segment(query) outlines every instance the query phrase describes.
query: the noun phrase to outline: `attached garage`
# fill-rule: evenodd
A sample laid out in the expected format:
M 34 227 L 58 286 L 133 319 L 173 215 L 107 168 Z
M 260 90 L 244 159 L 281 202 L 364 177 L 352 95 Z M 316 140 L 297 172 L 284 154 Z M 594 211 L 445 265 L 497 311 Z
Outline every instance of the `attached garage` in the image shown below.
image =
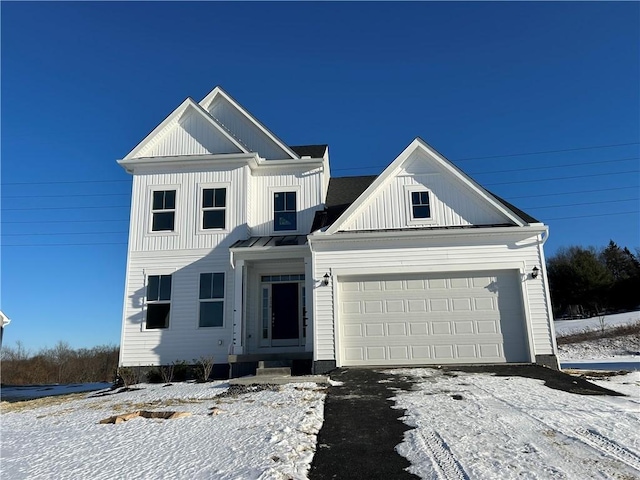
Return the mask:
M 338 346 L 341 366 L 390 366 L 430 364 L 532 362 L 524 313 L 520 273 L 515 270 L 363 276 L 343 276 L 338 279 L 337 290 L 338 317 L 337 322 Z

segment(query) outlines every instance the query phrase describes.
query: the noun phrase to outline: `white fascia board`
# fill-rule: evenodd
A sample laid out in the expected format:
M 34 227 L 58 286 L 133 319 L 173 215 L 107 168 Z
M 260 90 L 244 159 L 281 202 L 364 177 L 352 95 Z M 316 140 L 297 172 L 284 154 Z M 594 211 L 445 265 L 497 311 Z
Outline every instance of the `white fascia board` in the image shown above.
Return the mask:
M 188 97 L 175 109 L 133 149 L 124 157 L 124 160 L 131 159 L 157 137 L 173 121 L 180 116 L 190 107 L 191 107 L 238 148 L 242 153 L 250 153 L 245 147 L 240 144 L 217 124 L 213 118 L 199 105 L 195 102 L 192 98 Z
M 219 86 L 217 86 L 200 102 L 201 108 L 204 109 L 213 102 L 216 96 L 221 96 L 227 100 L 233 106 L 239 111 L 269 138 L 294 159 L 299 159 L 300 157 L 294 152 L 282 141 L 244 108 Z
M 175 168 L 189 167 L 206 165 L 210 167 L 213 161 L 216 167 L 225 166 L 236 166 L 257 163 L 257 153 L 246 153 L 244 154 L 228 154 L 206 155 L 190 155 L 155 157 L 147 157 L 117 160 L 117 163 L 125 169 L 129 173 L 134 173 L 137 167 L 156 167 L 160 166 L 164 167 L 169 166 Z
M 260 157 L 255 163 L 250 164 L 251 169 L 266 170 L 285 171 L 293 169 L 299 169 L 308 170 L 311 166 L 316 168 L 324 166 L 324 160 L 321 158 L 278 160 L 266 160 Z
M 478 227 L 458 229 L 410 230 L 387 231 L 353 232 L 346 231 L 335 234 L 328 234 L 325 232 L 316 231 L 308 236 L 309 244 L 329 242 L 348 242 L 362 240 L 378 240 L 387 241 L 396 239 L 429 238 L 460 237 L 459 238 L 498 236 L 504 237 L 507 236 L 530 237 L 538 235 L 547 231 L 548 227 L 540 224 L 535 226 L 491 227 Z

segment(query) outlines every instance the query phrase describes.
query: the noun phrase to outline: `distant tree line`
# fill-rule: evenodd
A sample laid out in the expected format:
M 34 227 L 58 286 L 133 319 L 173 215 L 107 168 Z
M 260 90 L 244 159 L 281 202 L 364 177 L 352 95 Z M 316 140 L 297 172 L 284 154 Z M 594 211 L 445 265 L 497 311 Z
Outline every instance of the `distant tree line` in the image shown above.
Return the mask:
M 118 365 L 119 351 L 118 346 L 108 345 L 98 346 L 91 348 L 72 349 L 67 342 L 60 341 L 52 348 L 44 348 L 33 354 L 23 347 L 22 342 L 16 342 L 15 347 L 3 346 L 0 354 L 1 368 L 1 382 L 5 385 L 60 384 L 114 381 L 115 376 Z
M 601 248 L 573 246 L 561 249 L 547 261 L 547 270 L 551 296 L 555 317 L 570 316 L 570 317 L 591 316 L 606 313 L 627 311 L 640 307 L 640 252 L 632 253 L 627 247 L 621 248 L 611 240 L 606 248 Z

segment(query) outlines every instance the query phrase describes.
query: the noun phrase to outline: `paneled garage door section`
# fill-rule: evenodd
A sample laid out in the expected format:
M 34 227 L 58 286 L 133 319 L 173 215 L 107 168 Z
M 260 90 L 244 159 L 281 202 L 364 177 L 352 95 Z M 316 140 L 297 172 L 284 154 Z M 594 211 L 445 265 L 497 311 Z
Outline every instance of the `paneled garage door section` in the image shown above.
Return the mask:
M 345 366 L 405 365 L 467 363 L 530 362 L 518 271 L 491 271 L 485 272 L 342 278 L 339 284 L 341 363 Z

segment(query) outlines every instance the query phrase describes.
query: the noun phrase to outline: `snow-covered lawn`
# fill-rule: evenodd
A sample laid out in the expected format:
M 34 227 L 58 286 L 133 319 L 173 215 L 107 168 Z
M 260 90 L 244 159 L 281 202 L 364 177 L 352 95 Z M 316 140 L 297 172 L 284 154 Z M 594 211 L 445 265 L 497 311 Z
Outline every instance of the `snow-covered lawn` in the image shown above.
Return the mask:
M 143 384 L 139 390 L 97 397 L 81 394 L 70 397 L 55 397 L 20 403 L 2 402 L 0 464 L 1 477 L 10 479 L 175 479 L 305 479 L 315 450 L 317 433 L 323 422 L 324 389 L 312 383 L 290 384 L 236 396 L 223 395 L 229 384 L 222 382 L 203 383 L 179 383 L 168 386 Z M 191 416 L 168 420 L 137 418 L 118 424 L 98 424 L 104 418 L 139 410 L 191 412 Z
M 635 395 L 633 397 L 583 396 L 550 389 L 538 380 L 516 377 L 504 377 L 459 372 L 448 373 L 432 369 L 411 369 L 391 372 L 421 379 L 412 392 L 397 391 L 396 408 L 407 410 L 404 423 L 415 428 L 406 432 L 404 440 L 396 449 L 412 463 L 409 471 L 425 479 L 543 479 L 640 478 L 640 437 L 637 432 L 640 419 L 640 373 L 635 373 L 598 382 L 601 386 Z
M 640 370 L 640 338 L 636 335 L 625 335 L 616 337 L 602 338 L 576 343 L 558 345 L 558 353 L 562 368 L 567 368 L 587 370 Z M 597 331 L 601 329 L 600 320 L 597 316 L 590 319 L 555 321 L 556 336 L 560 337 L 575 333 L 579 333 L 587 331 Z M 640 311 L 604 316 L 605 330 L 616 326 L 640 322 Z
M 554 325 L 557 336 L 563 336 L 572 333 L 582 332 L 586 330 L 598 330 L 601 328 L 600 321 L 600 317 L 592 317 L 592 318 L 569 320 L 555 320 Z M 610 328 L 615 326 L 635 323 L 640 321 L 640 311 L 634 311 L 625 313 L 609 315 L 605 315 L 603 320 L 606 328 Z

